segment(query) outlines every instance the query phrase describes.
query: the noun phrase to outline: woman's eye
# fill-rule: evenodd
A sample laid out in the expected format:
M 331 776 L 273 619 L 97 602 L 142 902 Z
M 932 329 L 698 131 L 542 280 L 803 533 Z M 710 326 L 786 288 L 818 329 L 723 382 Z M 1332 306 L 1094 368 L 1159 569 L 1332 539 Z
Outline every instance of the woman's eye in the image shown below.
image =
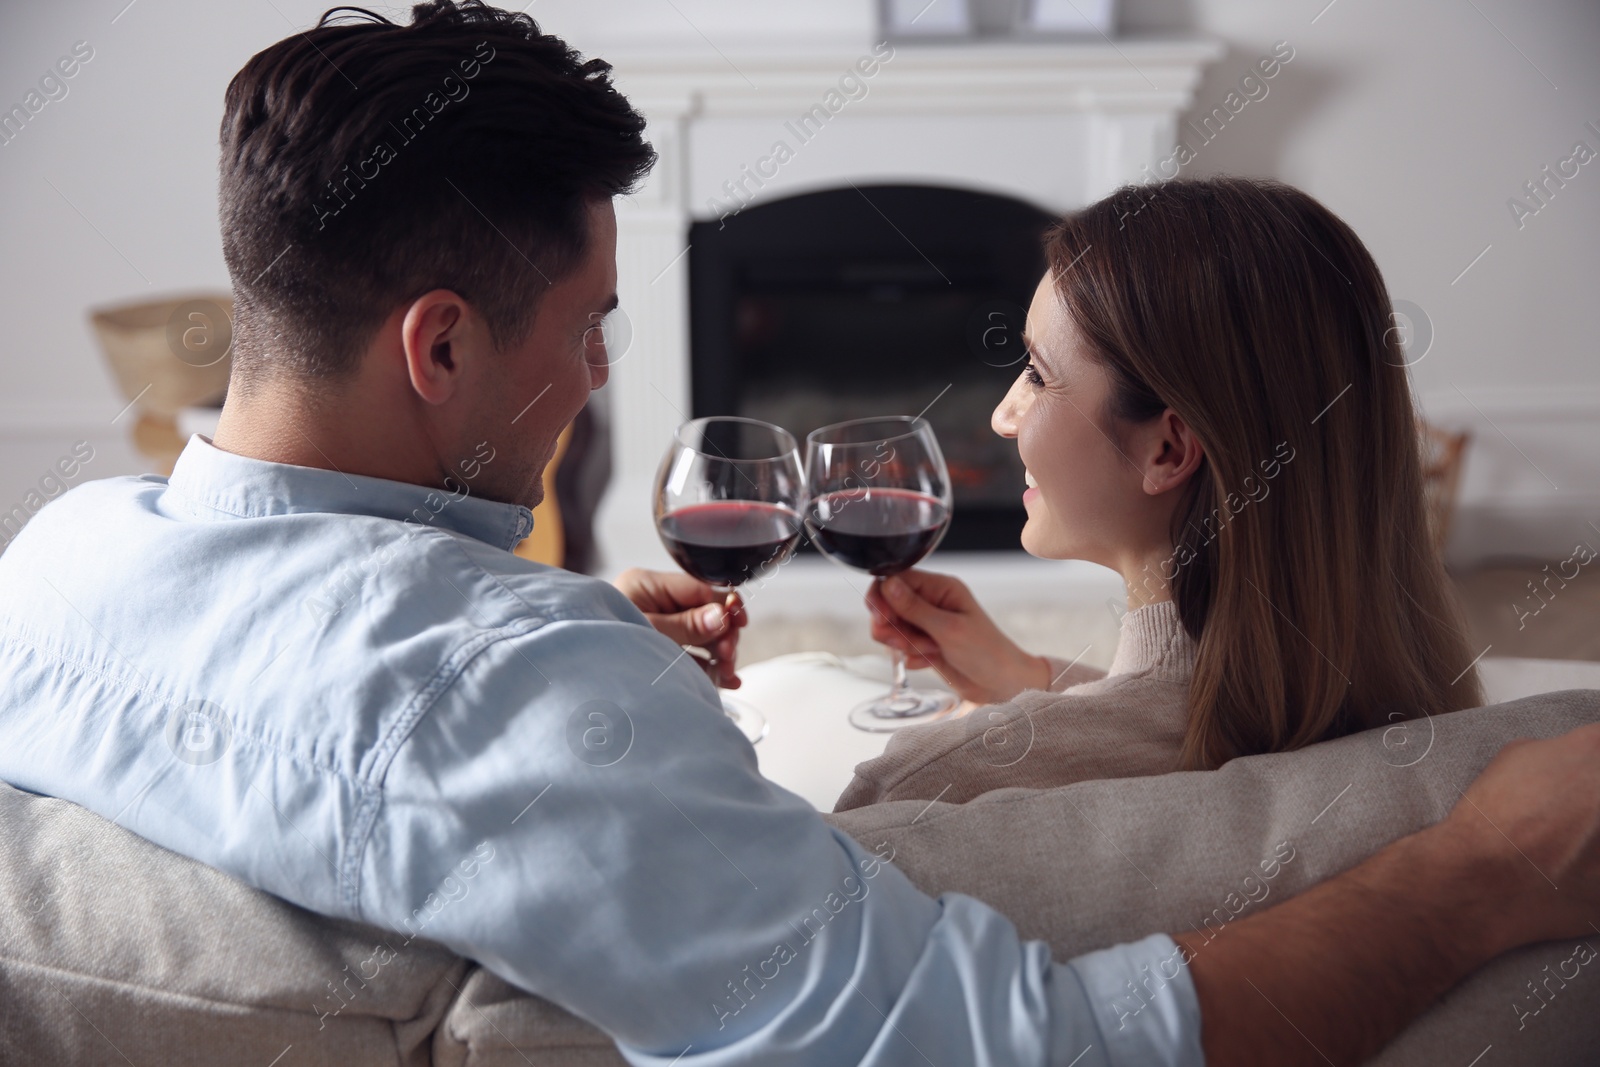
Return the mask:
M 1025 379 L 1032 385 L 1038 387 L 1044 384 L 1031 357 L 1025 366 L 1023 374 Z

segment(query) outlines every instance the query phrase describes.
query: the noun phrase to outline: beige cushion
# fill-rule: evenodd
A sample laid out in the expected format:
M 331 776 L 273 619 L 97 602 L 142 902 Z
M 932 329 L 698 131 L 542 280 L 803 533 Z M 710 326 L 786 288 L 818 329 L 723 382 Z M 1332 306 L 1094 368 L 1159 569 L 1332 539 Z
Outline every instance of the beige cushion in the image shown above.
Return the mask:
M 233 1063 L 263 1067 L 288 1048 L 281 1067 L 309 1064 L 350 1067 L 430 1064 L 435 1033 L 470 965 L 440 947 L 351 923 L 318 917 L 151 843 L 75 805 L 0 786 L 0 1047 L 0 1064 L 131 1064 L 181 1067 Z
M 0 1063 L 272 1064 L 292 1065 L 437 1064 L 459 1067 L 620 1065 L 622 1061 L 605 1036 L 554 1006 L 522 993 L 427 942 L 414 942 L 389 959 L 375 947 L 399 940 L 376 929 L 314 916 L 149 843 L 71 804 L 0 787 Z M 1001 907 L 1027 936 L 1046 939 L 1061 957 L 1166 929 L 1219 923 L 1247 892 L 1265 899 L 1240 910 L 1246 916 L 1356 862 L 1383 844 L 1442 817 L 1465 785 L 1505 741 L 1518 736 L 1550 736 L 1600 718 L 1600 692 L 1577 690 L 1438 718 L 1428 748 L 1425 724 L 1401 736 L 1374 731 L 1297 753 L 1237 760 L 1216 772 L 1085 783 L 1049 791 L 1004 790 L 963 806 L 902 801 L 828 817 L 870 846 L 889 841 L 902 868 L 925 890 L 969 892 Z M 1513 1005 L 1534 1006 L 1524 985 L 1574 955 L 1569 943 L 1511 953 L 1482 971 L 1411 1028 L 1378 1060 L 1384 1064 L 1469 1063 L 1492 1043 L 1492 1063 L 1585 1064 L 1600 1062 L 1600 982 L 1584 971 L 1519 1024 Z M 1286 840 L 1295 854 L 1264 881 L 1258 864 Z M 371 975 L 338 1002 L 328 988 L 352 975 Z

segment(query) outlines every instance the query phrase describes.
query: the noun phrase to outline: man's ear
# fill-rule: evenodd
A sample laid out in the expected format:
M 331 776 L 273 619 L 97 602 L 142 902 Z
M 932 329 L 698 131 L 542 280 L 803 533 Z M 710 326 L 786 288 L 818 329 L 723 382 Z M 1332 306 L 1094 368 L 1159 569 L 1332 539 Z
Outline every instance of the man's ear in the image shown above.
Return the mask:
M 401 341 L 410 382 L 416 394 L 429 404 L 442 404 L 452 397 L 461 379 L 464 363 L 470 359 L 478 339 L 472 328 L 473 318 L 470 307 L 463 298 L 451 290 L 437 289 L 424 294 L 413 301 L 404 314 L 401 326 Z
M 1198 468 L 1205 456 L 1203 446 L 1192 429 L 1178 413 L 1168 408 L 1154 421 L 1152 430 L 1144 442 L 1145 448 L 1143 489 L 1147 494 L 1155 496 L 1183 486 Z

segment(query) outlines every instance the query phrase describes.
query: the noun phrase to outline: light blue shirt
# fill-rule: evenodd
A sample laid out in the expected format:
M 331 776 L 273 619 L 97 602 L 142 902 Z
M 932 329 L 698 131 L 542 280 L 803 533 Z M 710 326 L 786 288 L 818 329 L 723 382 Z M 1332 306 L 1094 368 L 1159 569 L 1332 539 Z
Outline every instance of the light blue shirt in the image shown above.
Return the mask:
M 608 583 L 519 559 L 509 551 L 533 526 L 527 508 L 413 485 L 238 457 L 192 438 L 172 474 L 87 482 L 41 510 L 0 559 L 0 778 L 20 788 L 75 801 L 154 841 L 312 910 L 389 927 L 398 953 L 413 936 L 437 941 L 604 1028 L 634 1064 L 1199 1065 L 1199 1011 L 1191 980 L 1164 934 L 1059 964 L 988 905 L 962 895 L 924 896 L 892 865 L 892 851 L 832 830 L 806 802 L 761 777 L 751 747 L 720 711 L 716 690 L 693 661 Z

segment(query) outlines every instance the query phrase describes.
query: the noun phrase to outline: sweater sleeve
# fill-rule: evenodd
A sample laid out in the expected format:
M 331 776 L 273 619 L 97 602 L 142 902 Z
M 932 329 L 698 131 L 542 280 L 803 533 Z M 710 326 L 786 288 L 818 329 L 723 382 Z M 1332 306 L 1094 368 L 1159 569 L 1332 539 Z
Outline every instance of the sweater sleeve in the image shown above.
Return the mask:
M 1073 686 L 1106 678 L 1106 670 L 1051 656 L 1044 657 L 1050 667 L 1050 681 L 1046 688 L 1050 692 L 1062 692 Z
M 921 780 L 929 777 L 928 772 L 941 766 L 944 760 L 966 743 L 969 735 L 968 719 L 985 711 L 980 707 L 959 718 L 921 726 L 906 727 L 892 735 L 883 753 L 856 766 L 853 778 L 836 802 L 834 810 L 840 811 L 893 800 L 918 798 Z
M 894 800 L 920 799 L 962 803 L 991 789 L 1026 783 L 1010 780 L 1022 754 L 1032 747 L 1037 716 L 1063 698 L 1043 691 L 1031 689 L 1008 702 L 979 706 L 959 718 L 902 729 L 892 736 L 883 754 L 856 765 L 854 777 L 835 804 L 836 811 Z
M 1186 682 L 1125 674 L 1066 694 L 1026 691 L 1008 703 L 980 706 L 961 718 L 899 731 L 880 756 L 857 765 L 852 781 L 836 802 L 835 812 L 887 801 L 914 799 L 959 804 L 1000 788 L 1049 789 L 1083 780 L 1161 774 L 1177 770 L 1187 725 Z

